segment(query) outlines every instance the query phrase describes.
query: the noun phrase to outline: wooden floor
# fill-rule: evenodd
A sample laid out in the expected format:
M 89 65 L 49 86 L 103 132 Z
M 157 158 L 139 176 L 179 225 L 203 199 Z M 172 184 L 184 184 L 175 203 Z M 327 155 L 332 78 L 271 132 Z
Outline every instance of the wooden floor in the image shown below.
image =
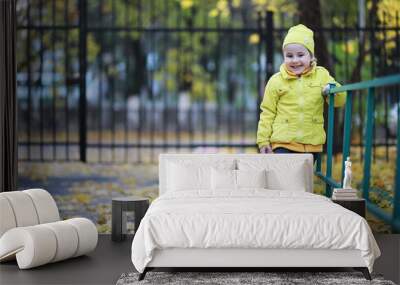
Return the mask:
M 133 272 L 134 268 L 131 262 L 130 255 L 130 249 L 132 237 L 121 243 L 112 242 L 109 235 L 100 235 L 98 245 L 95 251 L 88 255 L 28 270 L 19 270 L 15 261 L 0 264 L 0 285 L 19 284 L 115 284 L 121 274 L 125 272 Z M 400 235 L 376 235 L 376 239 L 382 252 L 382 256 L 376 262 L 374 268 L 374 272 L 383 274 L 385 278 L 393 281 L 397 284 L 400 284 Z

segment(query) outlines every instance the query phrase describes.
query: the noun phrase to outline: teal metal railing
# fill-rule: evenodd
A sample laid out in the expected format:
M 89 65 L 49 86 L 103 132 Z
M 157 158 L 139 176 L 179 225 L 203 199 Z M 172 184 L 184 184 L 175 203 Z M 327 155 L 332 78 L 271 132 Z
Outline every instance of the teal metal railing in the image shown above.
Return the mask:
M 345 106 L 345 111 L 343 137 L 342 166 L 341 170 L 342 176 L 341 181 L 343 181 L 344 169 L 344 162 L 350 153 L 351 141 L 351 127 L 352 117 L 353 91 L 358 90 L 368 90 L 367 95 L 367 105 L 365 130 L 364 139 L 364 162 L 362 188 L 362 195 L 365 200 L 368 211 L 386 223 L 392 225 L 392 231 L 400 234 L 400 157 L 399 153 L 400 147 L 400 102 L 399 100 L 400 94 L 396 94 L 397 98 L 397 127 L 396 150 L 397 155 L 396 159 L 395 180 L 394 187 L 393 210 L 391 214 L 385 211 L 372 202 L 369 197 L 370 189 L 371 165 L 371 158 L 373 138 L 374 119 L 375 109 L 375 91 L 377 87 L 384 87 L 392 85 L 400 85 L 400 74 L 396 74 L 390 76 L 382 77 L 367 81 L 342 86 L 330 89 L 329 94 L 328 122 L 327 139 L 326 173 L 324 175 L 321 170 L 321 157 L 318 157 L 315 174 L 326 183 L 325 195 L 330 198 L 332 194 L 332 188 L 338 188 L 342 187 L 341 182 L 337 183 L 332 177 L 333 134 L 334 126 L 334 94 L 347 91 L 347 98 Z

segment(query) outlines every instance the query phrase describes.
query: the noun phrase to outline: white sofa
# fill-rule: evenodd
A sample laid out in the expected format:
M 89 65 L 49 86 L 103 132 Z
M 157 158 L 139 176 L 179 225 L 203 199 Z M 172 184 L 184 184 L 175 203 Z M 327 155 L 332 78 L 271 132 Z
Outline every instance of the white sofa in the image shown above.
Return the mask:
M 94 223 L 85 218 L 73 218 L 65 221 L 61 221 L 56 203 L 48 192 L 42 189 L 28 189 L 30 190 L 7 192 L 0 193 L 0 262 L 16 259 L 20 269 L 28 269 L 49 263 L 83 255 L 95 249 L 98 239 L 98 233 Z
M 371 279 L 364 254 L 372 254 L 369 265 L 372 269 L 373 259 L 379 256 L 379 250 L 366 221 L 356 214 L 333 203 L 329 199 L 313 194 L 313 159 L 311 154 L 274 154 L 268 155 L 248 154 L 163 154 L 159 158 L 159 198 L 153 202 L 141 223 L 132 243 L 132 262 L 141 274 L 139 280 L 143 279 L 148 270 L 163 267 L 235 267 L 239 268 L 254 267 L 352 267 L 362 270 L 367 279 Z M 254 219 L 248 219 L 250 232 L 253 226 L 254 234 L 248 235 L 249 239 L 268 243 L 277 237 L 285 239 L 286 235 L 295 242 L 308 234 L 305 244 L 294 247 L 266 246 L 249 247 L 249 243 L 233 247 L 224 247 L 224 243 L 216 245 L 212 241 L 220 238 L 229 244 L 240 237 L 245 240 L 247 231 L 240 235 L 236 232 L 229 232 L 229 227 L 213 232 L 207 223 L 208 215 L 216 222 L 221 217 L 222 221 L 235 221 L 236 217 L 230 220 L 217 215 L 227 213 L 231 214 L 234 208 L 221 208 L 219 197 L 232 201 L 233 206 L 247 212 L 246 200 L 259 206 L 256 210 L 265 214 L 265 222 L 275 216 L 277 228 L 263 228 L 263 222 L 252 225 Z M 250 201 L 247 197 L 230 199 L 230 195 L 240 195 L 245 188 L 265 188 L 260 197 Z M 304 222 L 305 228 L 298 227 L 290 223 L 296 215 Z M 364 240 L 354 247 L 350 244 L 353 236 Z M 257 177 L 264 171 L 266 185 Z M 203 210 L 197 203 L 197 198 L 205 201 Z M 363 229 L 349 228 L 347 222 L 353 223 Z M 360 251 L 360 244 L 365 244 L 365 252 Z M 332 244 L 323 244 L 328 236 Z M 209 237 L 203 247 L 203 239 L 198 237 Z M 313 228 L 323 230 L 315 232 L 315 240 L 313 236 Z M 267 213 L 280 209 L 282 216 L 275 212 Z M 348 232 L 340 234 L 340 228 Z M 274 202 L 277 207 L 269 208 Z M 341 224 L 335 224 L 337 220 L 341 220 Z M 286 199 L 283 195 L 294 197 Z M 282 222 L 287 221 L 287 228 Z M 269 195 L 276 198 L 268 199 Z M 278 201 L 280 194 L 283 199 Z M 314 243 L 318 238 L 319 244 Z

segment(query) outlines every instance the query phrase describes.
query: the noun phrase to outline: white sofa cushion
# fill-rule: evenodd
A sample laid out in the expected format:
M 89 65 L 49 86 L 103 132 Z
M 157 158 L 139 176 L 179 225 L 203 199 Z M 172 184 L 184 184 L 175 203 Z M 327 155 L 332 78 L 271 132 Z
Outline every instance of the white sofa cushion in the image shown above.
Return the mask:
M 78 235 L 78 246 L 76 251 L 73 257 L 79 256 L 87 253 L 95 249 L 98 241 L 98 234 L 96 226 L 89 220 L 85 218 L 75 218 L 64 221 L 73 227 L 76 231 Z
M 15 217 L 13 211 L 13 210 L 9 201 L 4 195 L 0 195 L 0 237 L 6 232 L 11 229 L 16 227 L 17 226 Z
M 93 223 L 89 220 L 84 218 L 75 218 L 69 220 L 31 226 L 14 228 L 6 232 L 0 239 L 0 261 L 9 260 L 16 257 L 18 265 L 20 269 L 27 269 L 77 256 L 85 254 L 91 251 L 96 247 L 98 239 L 97 230 Z
M 29 195 L 32 200 L 35 207 L 36 212 L 38 216 L 38 220 L 39 224 L 55 222 L 60 220 L 60 218 L 57 206 L 54 200 L 50 194 L 46 191 L 42 189 L 29 189 L 21 192 Z
M 11 192 L 4 192 L 0 194 L 6 199 L 9 203 L 11 207 L 10 208 L 12 212 L 12 216 L 14 217 L 17 227 L 26 226 L 30 226 L 38 224 L 39 222 L 38 216 L 34 205 L 32 200 L 29 195 L 28 195 L 22 191 L 15 191 Z
M 18 265 L 20 269 L 26 269 L 45 264 L 51 262 L 57 249 L 57 242 L 52 230 L 42 225 L 35 225 L 37 226 L 20 227 L 14 228 L 6 232 L 0 239 L 0 261 L 12 259 L 16 257 Z
M 79 238 L 76 230 L 72 228 L 70 224 L 64 221 L 65 222 L 58 222 L 43 224 L 43 226 L 49 228 L 56 239 L 57 243 L 57 248 L 54 256 L 50 262 L 55 262 L 69 258 L 74 256 L 77 250 Z

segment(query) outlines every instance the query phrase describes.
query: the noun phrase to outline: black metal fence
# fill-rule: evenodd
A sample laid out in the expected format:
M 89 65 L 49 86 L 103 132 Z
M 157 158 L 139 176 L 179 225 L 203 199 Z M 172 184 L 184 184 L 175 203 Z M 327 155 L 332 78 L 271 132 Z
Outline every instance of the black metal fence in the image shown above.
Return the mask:
M 184 7 L 177 1 L 144 0 L 18 0 L 18 39 L 17 43 L 19 122 L 19 156 L 21 160 L 78 160 L 92 162 L 147 162 L 155 160 L 158 153 L 168 151 L 211 151 L 215 148 L 223 148 L 227 150 L 254 151 L 259 108 L 266 79 L 278 69 L 281 62 L 281 44 L 288 27 L 298 21 L 282 13 L 256 12 L 250 6 L 230 7 L 229 12 L 216 9 L 214 1 L 202 1 L 202 6 Z M 360 27 L 349 22 L 346 15 L 338 18 L 343 20 L 316 31 L 326 36 L 332 61 L 332 71 L 338 81 L 345 83 L 356 73 L 358 54 L 363 53 L 361 78 L 365 79 L 398 71 L 400 54 L 398 13 L 381 18 L 378 26 Z M 398 98 L 394 89 L 383 96 L 382 128 L 378 124 L 376 143 L 389 146 L 395 134 L 391 132 L 391 108 Z M 364 104 L 360 99 L 353 104 L 358 115 L 353 116 L 361 135 Z M 381 129 L 384 129 L 384 140 L 379 140 Z M 361 143 L 355 130 L 355 143 Z

